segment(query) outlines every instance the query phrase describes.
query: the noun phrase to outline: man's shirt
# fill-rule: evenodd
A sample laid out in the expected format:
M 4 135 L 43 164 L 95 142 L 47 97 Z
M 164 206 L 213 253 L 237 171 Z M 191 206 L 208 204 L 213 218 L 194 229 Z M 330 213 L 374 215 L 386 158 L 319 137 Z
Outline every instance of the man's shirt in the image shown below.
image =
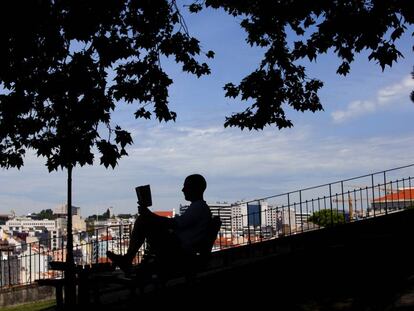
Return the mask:
M 205 237 L 207 231 L 208 225 L 212 217 L 211 212 L 209 207 L 204 200 L 197 200 L 199 201 L 192 202 L 185 212 L 181 215 L 174 217 L 175 225 L 175 230 L 177 235 L 181 242 L 182 247 L 187 250 L 191 250 L 195 246 Z

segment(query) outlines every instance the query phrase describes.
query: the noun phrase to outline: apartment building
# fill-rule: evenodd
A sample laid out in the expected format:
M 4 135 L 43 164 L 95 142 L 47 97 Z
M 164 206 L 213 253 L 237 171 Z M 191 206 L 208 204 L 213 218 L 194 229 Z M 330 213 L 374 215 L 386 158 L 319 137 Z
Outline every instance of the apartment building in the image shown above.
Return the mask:
M 46 220 L 48 219 L 40 220 L 35 220 L 28 218 L 15 218 L 12 220 L 7 221 L 3 227 L 3 229 L 7 230 L 10 232 L 22 232 L 32 230 L 41 229 L 45 228 L 49 231 L 56 230 L 56 221 L 54 220 Z

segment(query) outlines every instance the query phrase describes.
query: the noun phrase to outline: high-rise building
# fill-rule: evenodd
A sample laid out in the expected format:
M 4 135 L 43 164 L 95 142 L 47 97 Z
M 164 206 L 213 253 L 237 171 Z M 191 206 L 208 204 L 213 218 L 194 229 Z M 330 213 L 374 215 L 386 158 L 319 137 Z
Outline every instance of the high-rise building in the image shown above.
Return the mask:
M 217 216 L 221 218 L 222 224 L 220 229 L 220 233 L 221 231 L 223 237 L 227 236 L 231 237 L 232 227 L 232 205 L 226 202 L 217 202 L 215 203 L 210 203 L 208 204 L 212 213 L 213 216 Z
M 257 201 L 249 202 L 237 202 L 233 204 L 234 227 L 239 229 L 249 227 L 262 227 L 275 225 L 276 221 L 276 216 L 268 202 L 261 200 Z
M 253 203 L 247 203 L 248 222 L 248 226 L 251 227 L 259 227 L 262 225 L 261 208 L 260 202 L 255 202 Z
M 243 228 L 247 227 L 248 223 L 247 216 L 247 203 L 241 202 L 237 202 L 232 204 L 232 230 L 237 233 L 238 232 L 242 232 Z
M 67 204 L 63 204 L 58 206 L 53 210 L 53 214 L 57 216 L 58 217 L 66 217 L 68 208 Z M 80 207 L 72 206 L 71 211 L 72 209 L 72 215 L 80 215 Z

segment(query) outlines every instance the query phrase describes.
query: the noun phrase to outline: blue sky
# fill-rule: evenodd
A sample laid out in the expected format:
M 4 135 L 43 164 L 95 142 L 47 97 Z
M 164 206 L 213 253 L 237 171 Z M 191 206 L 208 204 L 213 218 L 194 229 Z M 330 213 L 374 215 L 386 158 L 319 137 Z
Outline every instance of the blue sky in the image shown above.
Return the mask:
M 175 82 L 170 89 L 170 107 L 179 114 L 176 122 L 167 124 L 133 118 L 134 106 L 120 103 L 113 117 L 115 122 L 133 133 L 134 145 L 128 149 L 129 157 L 122 159 L 115 170 L 105 168 L 97 163 L 93 166 L 74 169 L 73 204 L 81 207 L 84 216 L 105 211 L 111 205 L 116 213 L 136 213 L 135 186 L 149 183 L 152 187 L 154 210 L 169 210 L 185 203 L 181 191 L 184 177 L 195 172 L 203 174 L 209 182 L 205 197 L 208 202 L 231 201 L 257 198 L 390 168 L 414 163 L 414 132 L 412 124 L 414 105 L 409 99 L 409 94 L 414 87 L 410 74 L 413 69 L 412 29 L 401 39 L 399 47 L 405 58 L 383 72 L 379 66 L 367 60 L 366 54 L 357 57 L 347 77 L 336 75 L 338 59 L 329 54 L 308 65 L 308 75 L 324 81 L 324 88 L 319 92 L 325 111 L 314 114 L 297 112 L 287 108 L 287 113 L 294 123 L 294 128 L 281 130 L 270 128 L 257 132 L 241 131 L 237 129 L 224 129 L 223 125 L 226 115 L 243 110 L 244 105 L 224 97 L 223 85 L 228 82 L 237 82 L 256 67 L 262 56 L 262 50 L 250 47 L 244 42 L 245 35 L 238 25 L 238 21 L 219 12 L 208 11 L 198 15 L 185 16 L 190 33 L 200 39 L 204 50 L 214 50 L 217 56 L 209 62 L 213 74 L 199 79 L 181 72 L 181 68 L 168 59 L 161 62 Z M 14 210 L 19 214 L 40 211 L 66 202 L 66 172 L 48 173 L 44 160 L 28 153 L 23 169 L 2 170 L 0 177 L 0 214 Z

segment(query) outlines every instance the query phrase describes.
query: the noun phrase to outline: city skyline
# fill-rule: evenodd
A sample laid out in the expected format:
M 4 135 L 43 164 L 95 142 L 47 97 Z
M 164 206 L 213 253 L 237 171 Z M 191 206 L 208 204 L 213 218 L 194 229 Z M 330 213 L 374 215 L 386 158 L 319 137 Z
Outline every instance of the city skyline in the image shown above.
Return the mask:
M 82 207 L 82 215 L 102 214 L 111 205 L 116 213 L 136 213 L 135 185 L 151 184 L 154 205 L 152 210 L 170 210 L 186 203 L 181 192 L 182 184 L 186 176 L 193 173 L 201 173 L 207 178 L 208 186 L 205 197 L 208 202 L 248 200 L 286 192 L 305 187 L 383 170 L 412 163 L 414 131 L 410 127 L 414 105 L 408 97 L 414 86 L 410 73 L 413 69 L 410 28 L 401 39 L 399 47 L 405 57 L 383 72 L 377 64 L 368 62 L 367 53 L 357 56 L 347 77 L 337 76 L 336 71 L 339 61 L 330 53 L 322 56 L 314 63 L 307 63 L 309 76 L 322 80 L 325 84 L 319 95 L 326 111 L 305 114 L 287 109 L 288 117 L 292 119 L 295 127 L 280 131 L 274 128 L 253 132 L 223 127 L 224 118 L 234 112 L 243 110 L 243 105 L 234 100 L 225 99 L 222 87 L 228 82 L 237 82 L 257 67 L 263 52 L 258 48 L 250 48 L 244 41 L 245 35 L 235 20 L 224 13 L 207 11 L 197 15 L 185 15 L 191 34 L 200 39 L 204 50 L 215 50 L 216 58 L 210 61 L 212 75 L 198 79 L 182 73 L 172 60 L 163 59 L 161 63 L 175 81 L 170 90 L 171 109 L 178 113 L 177 122 L 168 124 L 134 119 L 133 112 L 136 106 L 120 103 L 114 115 L 114 121 L 133 133 L 134 145 L 127 149 L 129 156 L 120 160 L 114 171 L 98 165 L 99 158 L 92 167 L 75 168 L 73 174 L 73 205 Z M 29 152 L 22 169 L 1 169 L 0 212 L 6 213 L 13 209 L 18 214 L 37 212 L 66 203 L 66 175 L 63 171 L 48 173 L 44 160 Z

